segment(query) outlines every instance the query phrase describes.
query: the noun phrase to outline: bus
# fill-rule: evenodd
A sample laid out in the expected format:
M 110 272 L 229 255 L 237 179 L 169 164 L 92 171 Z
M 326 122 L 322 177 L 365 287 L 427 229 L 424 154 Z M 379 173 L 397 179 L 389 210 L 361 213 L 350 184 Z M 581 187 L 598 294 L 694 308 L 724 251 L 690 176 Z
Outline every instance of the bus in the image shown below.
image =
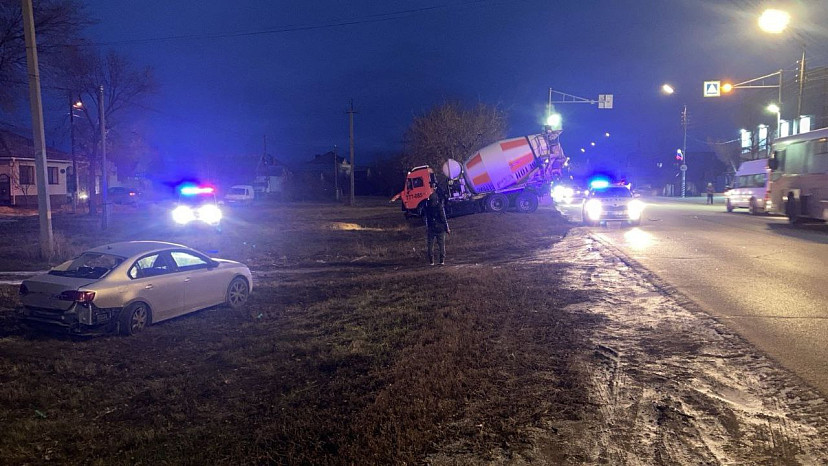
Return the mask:
M 828 217 L 828 127 L 818 130 L 777 139 L 772 145 L 772 155 L 768 162 L 768 166 L 771 170 L 771 183 L 768 191 L 766 205 L 769 212 L 787 216 L 791 223 L 797 223 L 802 220 L 813 220 L 826 221 Z

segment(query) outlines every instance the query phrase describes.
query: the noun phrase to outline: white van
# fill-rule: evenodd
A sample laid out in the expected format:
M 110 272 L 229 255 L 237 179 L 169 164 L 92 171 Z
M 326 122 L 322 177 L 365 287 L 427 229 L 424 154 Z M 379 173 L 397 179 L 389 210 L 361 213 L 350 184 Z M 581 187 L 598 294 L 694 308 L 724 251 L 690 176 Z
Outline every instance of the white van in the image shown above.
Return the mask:
M 732 188 L 725 193 L 727 211 L 731 212 L 736 208 L 747 208 L 752 215 L 766 214 L 766 196 L 768 192 L 770 181 L 770 171 L 767 158 L 743 162 L 735 174 Z
M 228 204 L 240 204 L 244 205 L 251 204 L 255 198 L 255 192 L 253 186 L 249 185 L 233 185 L 227 192 L 224 197 L 224 202 Z

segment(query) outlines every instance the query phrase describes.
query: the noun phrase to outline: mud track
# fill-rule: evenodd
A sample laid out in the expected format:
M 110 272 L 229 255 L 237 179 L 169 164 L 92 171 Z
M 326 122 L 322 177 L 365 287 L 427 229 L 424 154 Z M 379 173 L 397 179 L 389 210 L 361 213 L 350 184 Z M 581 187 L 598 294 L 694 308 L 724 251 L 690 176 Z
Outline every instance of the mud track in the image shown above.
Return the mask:
M 580 229 L 533 260 L 567 264 L 568 281 L 573 288 L 593 290 L 593 300 L 569 306 L 569 311 L 599 315 L 597 327 L 582 330 L 595 349 L 582 357 L 591 389 L 589 397 L 594 406 L 585 406 L 582 419 L 558 429 L 558 433 L 541 434 L 535 443 L 541 451 L 544 443 L 560 445 L 562 435 L 570 438 L 571 459 L 579 463 L 634 464 L 824 464 L 828 459 L 828 403 L 817 391 L 761 353 L 716 320 L 697 309 L 679 293 L 660 284 L 659 279 Z

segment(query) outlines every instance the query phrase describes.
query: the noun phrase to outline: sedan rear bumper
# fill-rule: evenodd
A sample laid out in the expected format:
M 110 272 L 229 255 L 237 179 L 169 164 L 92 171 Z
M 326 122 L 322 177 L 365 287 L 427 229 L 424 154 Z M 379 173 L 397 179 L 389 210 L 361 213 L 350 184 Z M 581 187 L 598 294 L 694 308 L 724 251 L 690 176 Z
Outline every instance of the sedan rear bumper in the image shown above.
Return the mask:
M 77 335 L 97 335 L 109 333 L 116 329 L 117 317 L 120 311 L 119 309 L 105 309 L 94 307 L 88 308 L 74 305 L 68 311 L 61 311 L 25 306 L 20 312 L 19 316 L 24 322 L 36 327 Z M 90 323 L 82 322 L 79 318 L 79 311 L 81 315 L 81 319 Z

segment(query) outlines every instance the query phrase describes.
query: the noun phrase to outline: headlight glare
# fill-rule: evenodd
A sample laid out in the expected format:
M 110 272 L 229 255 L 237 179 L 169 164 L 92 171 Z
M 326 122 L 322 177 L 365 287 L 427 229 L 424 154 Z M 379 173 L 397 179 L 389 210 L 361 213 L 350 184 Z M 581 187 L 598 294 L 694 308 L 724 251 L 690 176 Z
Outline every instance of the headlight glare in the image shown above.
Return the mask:
M 631 201 L 628 205 L 628 215 L 630 220 L 636 220 L 640 219 L 644 209 L 645 204 L 641 201 L 636 199 Z
M 194 220 L 195 216 L 193 212 L 189 207 L 185 206 L 177 206 L 172 212 L 172 217 L 175 222 L 183 225 L 188 223 Z
M 601 203 L 598 199 L 592 199 L 587 202 L 585 206 L 585 210 L 589 219 L 593 221 L 598 221 L 602 214 L 603 209 Z
M 205 205 L 200 207 L 198 212 L 199 216 L 199 219 L 209 224 L 218 224 L 222 217 L 221 211 L 217 206 L 213 205 Z

